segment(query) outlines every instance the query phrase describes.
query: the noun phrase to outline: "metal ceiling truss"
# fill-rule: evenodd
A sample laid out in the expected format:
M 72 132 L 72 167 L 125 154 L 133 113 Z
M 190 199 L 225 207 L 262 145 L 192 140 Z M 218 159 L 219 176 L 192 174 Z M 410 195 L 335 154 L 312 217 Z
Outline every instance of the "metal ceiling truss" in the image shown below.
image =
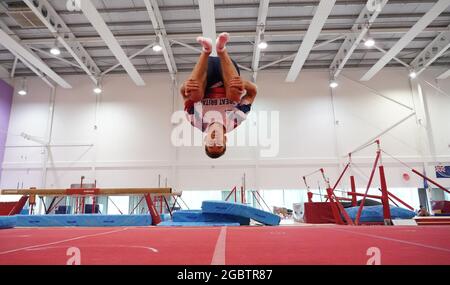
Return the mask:
M 351 30 L 353 33 L 346 36 L 346 37 L 331 65 L 330 70 L 333 78 L 336 78 L 343 69 L 345 65 L 350 58 L 353 53 L 367 34 L 370 28 L 388 1 L 389 0 L 381 0 L 376 8 L 372 8 L 369 4 L 374 1 L 368 0 L 367 5 L 363 8 Z
M 361 81 L 367 81 L 371 79 L 388 64 L 388 63 L 418 35 L 444 11 L 447 9 L 450 4 L 450 0 L 438 0 L 431 8 L 428 12 L 411 27 L 407 33 L 402 36 L 402 37 L 385 55 L 362 76 Z
M 120 63 L 124 68 L 129 76 L 137 86 L 146 86 L 144 81 L 132 63 L 128 58 L 125 52 L 110 30 L 92 2 L 87 0 L 83 0 L 85 1 L 81 1 L 81 9 L 84 15 L 89 21 L 100 36 Z
M 158 4 L 156 0 L 144 0 L 149 15 L 154 29 L 156 34 L 159 39 L 159 43 L 162 48 L 163 55 L 168 69 L 173 80 L 177 72 L 177 68 L 174 56 L 169 42 L 167 36 L 167 34 L 159 8 Z
M 98 84 L 98 77 L 101 71 L 88 53 L 74 35 L 70 29 L 47 0 L 23 0 L 28 6 L 39 18 L 43 22 L 50 32 L 54 34 L 59 43 L 69 52 L 79 65 L 89 76 L 95 84 Z
M 427 47 L 412 61 L 411 65 L 414 70 L 418 75 L 421 73 L 429 66 L 445 53 L 450 47 L 450 29 L 445 32 L 441 32 Z
M 48 80 L 49 78 L 58 83 L 61 87 L 66 88 L 71 88 L 71 85 L 68 83 L 57 74 L 45 63 L 29 48 L 23 45 L 19 37 L 12 32 L 5 23 L 0 20 L 0 36 L 1 44 L 4 46 L 17 58 L 27 67 L 39 77 L 48 85 L 54 89 L 54 84 Z

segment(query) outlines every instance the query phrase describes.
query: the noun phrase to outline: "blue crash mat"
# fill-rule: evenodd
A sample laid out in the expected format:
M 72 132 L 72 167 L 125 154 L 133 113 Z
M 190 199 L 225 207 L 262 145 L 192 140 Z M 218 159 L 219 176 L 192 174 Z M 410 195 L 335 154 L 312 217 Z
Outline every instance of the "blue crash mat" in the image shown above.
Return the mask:
M 15 216 L 0 216 L 0 229 L 14 228 L 16 225 L 17 221 L 17 217 Z
M 177 227 L 213 227 L 232 226 L 240 226 L 240 224 L 238 223 L 224 223 L 204 222 L 177 222 L 169 221 L 165 221 L 160 223 L 159 222 L 158 226 Z
M 279 225 L 281 218 L 276 215 L 247 205 L 229 202 L 219 201 L 204 201 L 202 204 L 202 209 L 204 213 L 213 213 L 231 215 L 239 216 L 249 218 L 266 225 Z
M 66 215 L 59 214 L 57 215 L 35 215 L 17 216 L 17 227 L 105 227 L 128 226 L 150 226 L 152 221 L 150 215 L 106 215 L 92 214 Z
M 224 214 L 212 213 L 205 213 L 200 210 L 180 210 L 173 213 L 173 222 L 202 222 L 225 223 L 238 223 L 241 225 L 250 225 L 250 219 L 245 217 Z
M 377 206 L 364 206 L 361 214 L 360 221 L 363 222 L 383 222 L 384 219 L 383 214 L 383 208 L 382 204 Z M 391 219 L 411 219 L 416 216 L 416 213 L 407 209 L 391 206 L 390 205 Z M 353 207 L 345 209 L 352 220 L 355 220 L 359 207 Z

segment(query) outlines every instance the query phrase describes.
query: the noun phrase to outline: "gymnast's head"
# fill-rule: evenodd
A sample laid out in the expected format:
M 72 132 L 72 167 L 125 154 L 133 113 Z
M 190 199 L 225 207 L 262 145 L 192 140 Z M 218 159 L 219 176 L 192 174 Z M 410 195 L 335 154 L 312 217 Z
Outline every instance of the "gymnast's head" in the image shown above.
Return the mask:
M 212 123 L 208 128 L 206 133 L 205 142 L 205 151 L 206 155 L 213 159 L 219 158 L 225 153 L 226 149 L 226 145 L 227 139 L 226 135 L 225 128 L 222 124 L 216 123 Z

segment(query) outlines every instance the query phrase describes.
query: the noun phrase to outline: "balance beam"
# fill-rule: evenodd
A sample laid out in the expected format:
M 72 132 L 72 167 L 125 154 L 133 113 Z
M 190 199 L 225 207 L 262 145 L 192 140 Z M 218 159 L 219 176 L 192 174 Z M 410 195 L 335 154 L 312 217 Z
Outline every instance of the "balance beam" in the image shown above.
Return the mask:
M 0 195 L 27 195 L 50 196 L 60 196 L 83 195 L 109 195 L 113 196 L 120 195 L 140 195 L 149 194 L 172 195 L 181 195 L 181 192 L 174 192 L 172 188 L 84 188 L 80 189 L 79 188 L 75 189 L 6 189 L 0 190 Z

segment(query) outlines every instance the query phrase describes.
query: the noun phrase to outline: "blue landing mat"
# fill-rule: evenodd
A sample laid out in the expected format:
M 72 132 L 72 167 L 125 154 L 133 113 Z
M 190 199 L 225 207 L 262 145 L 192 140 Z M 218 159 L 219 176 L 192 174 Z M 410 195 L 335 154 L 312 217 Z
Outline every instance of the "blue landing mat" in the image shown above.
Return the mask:
M 17 221 L 17 217 L 15 216 L 0 216 L 0 229 L 14 228 L 16 225 Z
M 245 217 L 240 216 L 228 215 L 213 213 L 205 213 L 200 210 L 180 210 L 173 213 L 173 222 L 202 222 L 225 223 L 238 223 L 241 225 L 250 225 L 250 219 Z
M 363 222 L 384 222 L 383 212 L 383 208 L 382 204 L 377 206 L 364 206 L 361 214 L 360 221 Z M 416 216 L 416 213 L 407 209 L 400 208 L 398 207 L 390 206 L 391 216 L 392 219 L 411 219 Z M 359 207 L 353 207 L 345 209 L 352 220 L 355 220 Z
M 219 201 L 204 201 L 202 204 L 202 211 L 205 213 L 211 213 L 231 215 L 239 216 L 249 218 L 266 225 L 279 225 L 281 218 L 274 214 L 249 206 L 241 204 L 229 202 Z
M 150 226 L 152 221 L 150 215 L 104 215 L 94 214 L 72 215 L 61 215 L 37 215 L 17 216 L 17 227 L 106 227 L 129 226 Z

